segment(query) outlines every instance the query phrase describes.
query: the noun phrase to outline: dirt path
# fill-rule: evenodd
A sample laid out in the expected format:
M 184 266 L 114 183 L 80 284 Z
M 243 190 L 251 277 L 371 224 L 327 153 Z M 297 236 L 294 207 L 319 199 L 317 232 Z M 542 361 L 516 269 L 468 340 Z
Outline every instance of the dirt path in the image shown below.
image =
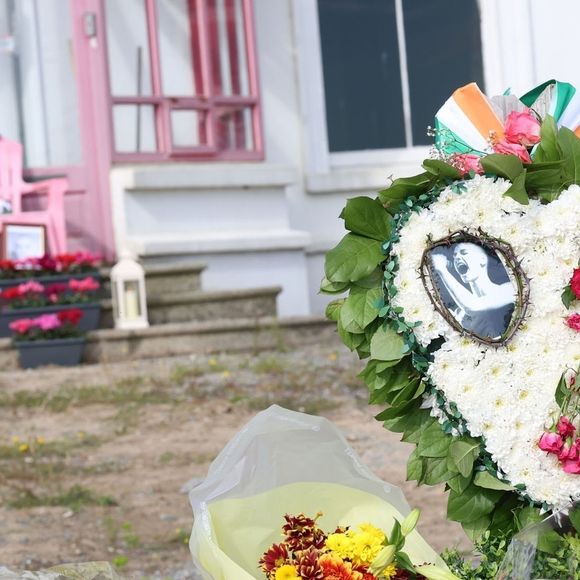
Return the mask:
M 405 481 L 406 459 L 412 449 L 372 419 L 377 410 L 367 407 L 365 389 L 356 377 L 361 364 L 347 352 L 324 347 L 285 353 L 171 359 L 31 372 L 1 373 L 0 380 L 0 565 L 16 568 L 36 569 L 60 563 L 99 560 L 112 561 L 123 575 L 132 578 L 193 578 L 186 542 L 192 521 L 187 496 L 179 490 L 191 478 L 202 478 L 219 450 L 256 412 L 275 402 L 292 409 L 323 415 L 338 425 L 366 464 L 385 480 L 402 487 L 410 503 L 423 509 L 420 530 L 436 549 L 458 544 L 466 548 L 470 546 L 459 526 L 445 521 L 445 499 L 442 488 L 419 488 Z

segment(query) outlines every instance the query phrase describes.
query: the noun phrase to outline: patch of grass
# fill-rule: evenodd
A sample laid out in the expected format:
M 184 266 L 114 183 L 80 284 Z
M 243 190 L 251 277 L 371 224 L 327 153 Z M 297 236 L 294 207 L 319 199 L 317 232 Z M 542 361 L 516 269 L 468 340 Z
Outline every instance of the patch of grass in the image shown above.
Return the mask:
M 112 561 L 113 566 L 117 568 L 118 569 L 122 569 L 127 566 L 129 562 L 129 558 L 127 556 L 123 555 L 118 555 L 113 558 Z
M 115 424 L 114 433 L 119 436 L 126 434 L 137 428 L 139 420 L 140 406 L 134 402 L 133 402 L 122 405 L 117 412 L 110 420 Z
M 29 490 L 23 491 L 18 498 L 8 502 L 8 506 L 17 509 L 23 509 L 44 506 L 56 506 L 65 507 L 74 512 L 78 512 L 82 507 L 89 506 L 114 506 L 118 505 L 115 499 L 107 495 L 99 495 L 89 489 L 77 484 L 75 484 L 67 490 L 55 495 L 49 495 L 35 494 Z
M 195 366 L 175 365 L 172 369 L 170 373 L 169 379 L 171 383 L 175 383 L 181 385 L 187 380 L 192 378 L 196 378 L 204 375 L 207 371 L 199 366 Z
M 257 374 L 282 374 L 286 369 L 285 365 L 280 359 L 273 356 L 270 356 L 258 359 L 251 367 L 252 371 Z
M 122 533 L 121 531 L 122 538 L 127 547 L 131 549 L 137 549 L 141 544 L 141 540 L 135 532 L 131 523 L 129 522 L 124 522 L 121 526 Z

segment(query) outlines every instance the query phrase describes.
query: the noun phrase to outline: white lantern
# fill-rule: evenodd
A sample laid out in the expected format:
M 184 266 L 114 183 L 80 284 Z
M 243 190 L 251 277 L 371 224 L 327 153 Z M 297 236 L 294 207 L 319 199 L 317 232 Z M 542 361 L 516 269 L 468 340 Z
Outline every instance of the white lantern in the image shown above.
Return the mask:
M 120 259 L 111 270 L 110 276 L 115 328 L 130 330 L 145 328 L 149 326 L 147 312 L 145 281 L 145 275 L 143 267 L 132 258 L 131 254 L 125 251 L 121 253 Z

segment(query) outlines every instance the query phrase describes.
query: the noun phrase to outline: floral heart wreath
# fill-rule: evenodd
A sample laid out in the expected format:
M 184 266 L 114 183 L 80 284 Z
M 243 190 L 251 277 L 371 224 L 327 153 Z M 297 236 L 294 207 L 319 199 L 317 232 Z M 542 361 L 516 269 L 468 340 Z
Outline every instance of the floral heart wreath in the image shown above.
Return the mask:
M 514 530 L 545 511 L 565 508 L 580 497 L 580 408 L 578 403 L 580 362 L 580 313 L 576 312 L 580 293 L 580 136 L 580 96 L 571 85 L 550 80 L 519 99 L 511 95 L 487 99 L 474 83 L 457 90 L 436 115 L 434 154 L 423 163 L 423 174 L 396 180 L 375 199 L 360 197 L 349 200 L 342 214 L 348 234 L 327 254 L 322 292 L 349 296 L 332 301 L 326 315 L 337 323 L 339 336 L 348 347 L 369 360 L 361 375 L 370 390 L 370 403 L 389 405 L 378 417 L 387 429 L 403 434 L 402 440 L 417 445 L 408 462 L 407 478 L 433 485 L 444 482 L 449 493 L 448 518 L 459 521 L 473 539 L 486 530 Z

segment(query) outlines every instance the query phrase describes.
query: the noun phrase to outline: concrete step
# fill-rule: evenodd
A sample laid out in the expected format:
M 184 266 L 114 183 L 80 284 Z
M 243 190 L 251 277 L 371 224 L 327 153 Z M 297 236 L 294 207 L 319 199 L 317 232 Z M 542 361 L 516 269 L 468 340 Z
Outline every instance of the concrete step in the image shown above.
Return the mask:
M 197 291 L 188 292 L 169 293 L 159 296 L 148 296 L 148 313 L 150 324 L 155 325 L 184 322 L 202 322 L 222 319 L 257 318 L 272 316 L 276 316 L 277 312 L 276 303 L 278 294 L 282 291 L 280 287 L 267 287 L 263 288 L 232 290 Z M 100 328 L 113 328 L 112 304 L 111 300 L 104 300 Z
M 88 335 L 83 357 L 84 363 L 101 363 L 197 353 L 230 352 L 248 351 L 255 352 L 266 350 L 290 348 L 321 343 L 341 345 L 336 333 L 336 324 L 319 316 L 308 316 L 282 319 L 271 317 L 255 319 L 235 319 L 204 322 L 195 322 L 164 324 L 137 331 L 123 331 L 111 329 L 98 330 Z M 9 339 L 0 339 L 0 370 L 10 370 L 18 368 L 18 354 Z
M 202 286 L 201 277 L 206 266 L 204 263 L 184 261 L 180 262 L 145 264 L 146 284 L 147 298 L 152 299 L 161 298 L 168 294 L 190 293 L 200 290 Z M 103 278 L 105 295 L 110 297 L 110 268 L 104 268 L 100 271 Z

